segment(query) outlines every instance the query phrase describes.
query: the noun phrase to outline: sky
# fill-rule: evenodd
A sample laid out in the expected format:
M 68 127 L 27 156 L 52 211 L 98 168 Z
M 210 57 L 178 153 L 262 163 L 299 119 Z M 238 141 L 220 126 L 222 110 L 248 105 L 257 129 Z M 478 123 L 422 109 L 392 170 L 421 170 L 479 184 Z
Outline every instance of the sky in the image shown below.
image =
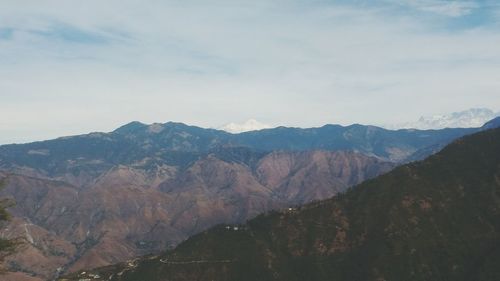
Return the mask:
M 218 127 L 228 123 L 255 119 L 266 124 L 305 127 L 320 126 L 327 123 L 348 124 L 356 123 L 373 124 L 399 123 L 414 120 L 423 115 L 441 114 L 476 107 L 485 107 L 500 110 L 500 1 L 388 0 L 329 0 L 180 1 L 98 0 L 0 0 L 0 143 L 26 142 L 95 131 L 108 131 L 134 120 L 146 123 L 174 121 L 205 127 Z

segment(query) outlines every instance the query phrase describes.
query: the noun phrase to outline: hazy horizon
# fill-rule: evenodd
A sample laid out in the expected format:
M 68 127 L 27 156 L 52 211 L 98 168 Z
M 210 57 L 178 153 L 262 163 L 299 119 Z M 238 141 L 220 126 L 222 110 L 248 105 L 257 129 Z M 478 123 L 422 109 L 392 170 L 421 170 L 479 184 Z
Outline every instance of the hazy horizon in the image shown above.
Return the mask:
M 44 138 L 36 139 L 19 139 L 19 140 L 10 142 L 0 138 L 0 145 L 11 144 L 20 144 L 54 139 L 62 137 L 69 137 L 93 133 L 109 133 L 121 127 L 137 121 L 145 125 L 162 124 L 171 122 L 174 123 L 182 123 L 189 126 L 194 126 L 209 129 L 223 130 L 233 133 L 240 133 L 238 132 L 232 132 L 225 129 L 223 125 L 228 125 L 229 123 L 218 125 L 220 126 L 213 126 L 207 127 L 200 125 L 187 123 L 179 120 L 168 120 L 160 122 L 144 122 L 137 120 L 132 120 L 123 124 L 119 124 L 111 128 L 103 130 L 80 131 L 68 134 L 48 136 Z M 404 125 L 409 125 L 414 124 L 419 120 L 412 120 L 415 122 L 389 123 L 385 124 L 363 123 L 356 122 L 343 124 L 337 123 L 326 123 L 309 126 L 298 126 L 283 124 L 261 124 L 269 127 L 258 128 L 254 130 L 275 128 L 278 127 L 303 128 L 318 128 L 327 125 L 337 125 L 348 126 L 357 124 L 362 125 L 368 125 L 375 126 L 390 130 L 407 129 L 418 129 L 420 128 L 408 127 L 404 127 Z M 495 113 L 496 116 L 500 116 L 500 111 L 494 111 L 488 108 L 478 108 L 481 109 L 490 110 Z M 240 123 L 234 123 L 237 125 L 244 125 L 245 121 L 251 121 L 249 120 L 245 120 Z M 483 123 L 482 121 L 479 125 L 474 127 L 480 127 Z M 431 116 L 422 116 L 419 118 L 429 117 L 433 117 Z M 486 119 L 484 123 L 490 120 L 492 119 Z M 456 126 L 456 128 L 464 127 L 464 126 Z M 440 116 L 437 114 L 433 116 Z M 465 112 L 466 110 L 459 112 Z M 250 129 L 245 131 L 251 131 Z M 465 126 L 468 127 L 472 126 Z

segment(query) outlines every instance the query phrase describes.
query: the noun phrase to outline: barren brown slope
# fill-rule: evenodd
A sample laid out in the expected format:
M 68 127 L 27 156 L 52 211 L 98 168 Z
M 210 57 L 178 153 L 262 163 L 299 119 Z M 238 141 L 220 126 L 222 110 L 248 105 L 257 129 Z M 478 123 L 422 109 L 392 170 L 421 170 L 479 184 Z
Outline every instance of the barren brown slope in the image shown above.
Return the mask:
M 302 204 L 315 200 L 319 200 L 331 197 L 339 192 L 343 192 L 349 187 L 376 176 L 385 171 L 389 171 L 394 165 L 390 163 L 382 161 L 372 157 L 367 157 L 358 153 L 341 151 L 337 152 L 325 151 L 307 151 L 305 152 L 273 152 L 263 158 L 258 164 L 256 171 L 257 178 L 263 185 L 268 187 L 280 198 L 288 202 L 292 202 L 296 204 Z
M 299 153 L 291 152 L 278 152 L 256 158 L 214 153 L 201 158 L 184 168 L 164 165 L 150 166 L 146 169 L 139 164 L 131 166 L 121 165 L 115 166 L 95 177 L 85 188 L 73 186 L 64 182 L 11 174 L 8 187 L 3 193 L 13 198 L 18 203 L 12 211 L 16 218 L 10 225 L 8 236 L 24 236 L 28 242 L 25 248 L 9 260 L 10 268 L 46 278 L 57 276 L 57 268 L 64 272 L 96 267 L 123 261 L 142 254 L 155 253 L 174 246 L 188 237 L 219 223 L 241 223 L 263 212 L 313 200 L 329 197 L 363 180 L 388 171 L 393 165 L 357 153 L 343 152 L 312 151 Z
M 19 246 L 14 255 L 8 256 L 5 262 L 9 269 L 15 271 L 21 271 L 44 279 L 52 276 L 57 269 L 70 262 L 77 252 L 76 246 L 54 231 L 50 230 L 51 226 L 57 227 L 59 220 L 55 225 L 53 218 L 59 215 L 63 211 L 59 205 L 59 201 L 68 204 L 76 203 L 77 193 L 73 187 L 65 183 L 10 174 L 0 172 L 0 178 L 8 178 L 8 183 L 3 193 L 16 200 L 16 207 L 9 209 L 14 218 L 0 231 L 0 235 L 10 238 L 21 237 L 24 243 Z M 11 277 L 22 278 L 22 274 L 15 274 Z M 44 198 L 52 198 L 48 203 Z

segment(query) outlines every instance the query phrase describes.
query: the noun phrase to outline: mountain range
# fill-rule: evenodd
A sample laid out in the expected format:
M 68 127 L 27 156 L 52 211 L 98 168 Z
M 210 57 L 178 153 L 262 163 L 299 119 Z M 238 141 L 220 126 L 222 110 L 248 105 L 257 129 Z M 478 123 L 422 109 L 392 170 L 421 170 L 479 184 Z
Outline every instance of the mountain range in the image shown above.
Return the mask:
M 272 126 L 267 124 L 262 123 L 254 119 L 250 119 L 242 123 L 229 123 L 219 128 L 221 130 L 231 133 L 235 134 L 244 132 L 253 131 L 272 128 Z
M 472 108 L 467 110 L 445 114 L 429 116 L 422 116 L 416 121 L 382 126 L 389 129 L 409 129 L 409 128 L 425 130 L 433 129 L 454 128 L 467 128 L 478 127 L 488 121 L 500 116 L 500 112 L 494 112 L 493 110 L 486 108 Z
M 93 133 L 33 143 L 0 146 L 0 176 L 8 179 L 8 184 L 2 195 L 15 199 L 16 205 L 11 211 L 14 217 L 8 226 L 0 232 L 3 237 L 24 237 L 26 242 L 17 254 L 7 259 L 7 268 L 18 273 L 11 280 L 27 280 L 31 278 L 53 279 L 64 273 L 121 262 L 139 255 L 157 253 L 167 248 L 172 248 L 189 237 L 220 223 L 241 223 L 263 212 L 291 207 L 331 197 L 359 183 L 385 173 L 403 163 L 425 158 L 459 137 L 500 125 L 500 119 L 496 119 L 479 128 L 431 130 L 388 130 L 373 126 L 355 125 L 347 126 L 331 125 L 306 129 L 281 127 L 237 134 L 185 125 L 181 123 L 147 124 L 132 122 L 109 133 Z
M 426 116 L 422 116 L 416 121 L 381 125 L 381 127 L 394 130 L 401 129 L 435 130 L 447 128 L 470 128 L 479 127 L 488 121 L 500 116 L 500 112 L 494 112 L 493 110 L 486 108 L 471 108 L 466 110 L 444 114 Z M 239 133 L 273 128 L 273 126 L 260 122 L 254 119 L 250 119 L 242 123 L 236 123 L 232 122 L 218 128 L 220 130 L 235 134 Z
M 469 280 L 488 281 L 500 279 L 498 264 L 500 260 L 500 151 L 500 129 L 492 129 L 459 139 L 426 160 L 403 165 L 386 174 L 365 182 L 334 198 L 280 211 L 274 211 L 257 217 L 242 225 L 223 224 L 197 234 L 181 244 L 175 249 L 156 256 L 149 256 L 116 265 L 70 275 L 60 280 L 80 280 L 84 279 L 132 281 L 147 280 L 155 281 L 174 280 L 350 280 Z

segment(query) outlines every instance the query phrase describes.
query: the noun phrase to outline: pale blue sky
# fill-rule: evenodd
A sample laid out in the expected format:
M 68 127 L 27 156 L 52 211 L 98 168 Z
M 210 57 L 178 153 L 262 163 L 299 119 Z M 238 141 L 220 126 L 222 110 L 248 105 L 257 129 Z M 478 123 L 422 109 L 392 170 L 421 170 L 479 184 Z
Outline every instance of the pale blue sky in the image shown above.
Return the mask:
M 307 1 L 303 0 L 273 1 L 138 1 L 2 0 L 0 7 L 0 143 L 21 142 L 94 131 L 107 131 L 133 120 L 149 123 L 173 120 L 206 127 L 216 127 L 232 121 L 238 122 L 251 118 L 273 125 L 304 126 L 318 126 L 327 123 L 348 124 L 352 123 L 381 124 L 415 120 L 420 116 L 461 110 L 473 107 L 488 107 L 498 111 L 500 106 L 500 3 L 496 1 L 388 0 L 372 1 Z

